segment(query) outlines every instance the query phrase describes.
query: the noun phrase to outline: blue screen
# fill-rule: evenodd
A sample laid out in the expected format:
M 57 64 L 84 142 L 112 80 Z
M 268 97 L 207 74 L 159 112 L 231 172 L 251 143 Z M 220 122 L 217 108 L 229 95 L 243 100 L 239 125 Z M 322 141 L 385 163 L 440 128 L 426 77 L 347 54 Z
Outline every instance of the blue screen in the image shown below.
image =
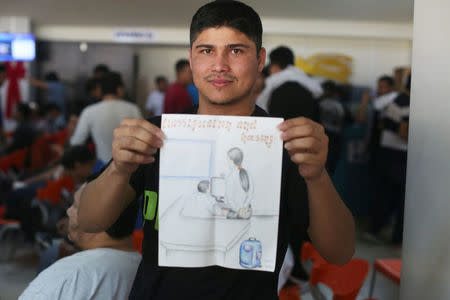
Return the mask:
M 0 33 L 0 61 L 29 61 L 34 60 L 35 56 L 35 40 L 33 34 L 18 34 L 4 33 Z

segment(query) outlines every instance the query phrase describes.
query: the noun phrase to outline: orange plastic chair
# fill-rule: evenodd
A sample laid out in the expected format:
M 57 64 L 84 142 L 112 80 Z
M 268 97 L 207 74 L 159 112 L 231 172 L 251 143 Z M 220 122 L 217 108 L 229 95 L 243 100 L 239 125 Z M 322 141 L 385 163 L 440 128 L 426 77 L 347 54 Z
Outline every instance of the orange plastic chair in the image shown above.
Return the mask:
M 135 230 L 132 235 L 134 246 L 137 251 L 142 254 L 142 250 L 143 236 L 143 230 L 141 229 L 139 230 Z
M 398 285 L 400 285 L 401 269 L 401 259 L 376 259 L 374 265 L 374 269 L 372 277 L 371 282 L 369 293 L 369 297 L 371 297 L 373 293 L 374 287 L 375 285 L 376 273 L 379 272 L 391 280 Z
M 11 167 L 15 167 L 19 170 L 23 170 L 28 151 L 28 147 L 23 149 L 14 151 L 10 154 L 0 158 L 0 169 L 5 172 L 9 171 Z
M 326 260 L 320 256 L 320 255 L 315 248 L 312 243 L 308 242 L 304 242 L 302 246 L 301 255 L 301 260 L 303 263 L 305 270 L 309 273 L 311 273 L 313 268 L 321 264 L 327 264 Z
M 312 287 L 316 287 L 319 282 L 324 284 L 330 288 L 333 292 L 333 300 L 355 300 L 368 274 L 370 267 L 369 263 L 363 259 L 352 259 L 350 262 L 343 266 L 339 266 L 326 263 L 316 265 L 313 269 L 310 276 L 310 283 Z
M 300 292 L 301 288 L 298 286 L 286 286 L 281 289 L 279 293 L 279 299 L 282 300 L 301 300 Z
M 49 181 L 48 181 L 45 187 L 38 189 L 36 198 L 40 201 L 49 201 L 52 205 L 57 205 L 61 204 L 61 196 L 64 189 L 70 193 L 74 191 L 75 187 L 75 183 L 71 176 L 63 176 L 58 179 Z
M 0 241 L 2 241 L 4 236 L 5 235 L 7 231 L 14 230 L 19 230 L 20 228 L 20 222 L 17 220 L 4 219 L 3 217 L 5 212 L 6 212 L 6 206 L 2 205 L 0 207 Z

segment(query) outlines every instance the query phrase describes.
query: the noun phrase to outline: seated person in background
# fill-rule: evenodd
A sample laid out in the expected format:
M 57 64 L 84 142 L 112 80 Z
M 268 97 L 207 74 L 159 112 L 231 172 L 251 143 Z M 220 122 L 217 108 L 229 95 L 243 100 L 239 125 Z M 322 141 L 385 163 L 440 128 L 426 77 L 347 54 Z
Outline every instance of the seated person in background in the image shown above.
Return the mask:
M 66 121 L 64 116 L 62 113 L 60 108 L 55 104 L 48 104 L 47 107 L 47 117 L 46 115 L 47 123 L 47 133 L 54 133 L 59 131 L 65 128 L 66 126 Z
M 57 222 L 56 226 L 59 236 L 63 237 L 63 240 L 57 241 L 52 241 L 49 247 L 45 249 L 42 253 L 40 257 L 38 269 L 37 274 L 38 274 L 47 268 L 58 260 L 65 257 L 76 253 L 80 251 L 80 249 L 68 239 L 68 232 L 69 220 L 67 214 Z M 70 200 L 73 204 L 73 194 Z
M 158 116 L 162 114 L 164 106 L 164 101 L 165 93 L 168 87 L 168 83 L 167 79 L 163 76 L 158 76 L 155 80 L 155 88 L 150 94 L 147 100 L 145 108 L 147 117 Z
M 31 109 L 28 104 L 24 103 L 20 103 L 17 107 L 15 118 L 18 124 L 14 131 L 11 143 L 7 147 L 5 152 L 8 154 L 20 149 L 26 148 L 31 146 L 35 139 L 37 134 L 34 128 L 33 124 L 31 120 Z
M 97 233 L 90 233 L 82 232 L 78 226 L 78 211 L 79 199 L 84 187 L 84 185 L 75 193 L 73 205 L 66 211 L 69 217 L 69 239 L 75 243 L 82 251 L 58 261 L 42 272 L 33 280 L 19 298 L 23 300 L 30 299 L 36 300 L 43 299 L 78 299 L 82 300 L 89 299 L 127 299 L 130 292 L 137 269 L 142 256 L 134 249 L 132 235 L 138 211 L 138 203 L 134 202 L 123 211 L 116 222 L 105 231 Z
M 13 219 L 19 219 L 25 232 L 28 233 L 28 237 L 32 240 L 36 231 L 40 230 L 42 220 L 41 211 L 36 205 L 32 205 L 34 197 L 38 202 L 47 202 L 51 206 L 57 206 L 61 204 L 61 198 L 64 193 L 71 193 L 75 188 L 86 180 L 91 173 L 95 160 L 95 154 L 90 151 L 86 146 L 76 146 L 66 150 L 61 161 L 63 169 L 56 179 L 50 180 L 37 181 L 22 188 L 17 189 L 10 192 L 6 199 L 6 212 L 5 217 Z
M 229 208 L 225 207 L 223 203 L 219 202 L 210 192 L 210 184 L 208 180 L 200 181 L 197 187 L 198 191 L 193 194 L 190 198 L 186 199 L 182 212 L 184 216 L 190 217 L 203 218 L 211 218 L 215 216 L 222 216 L 232 218 L 232 217 L 236 218 L 237 214 Z
M 63 114 L 67 113 L 66 112 L 67 96 L 66 88 L 64 84 L 59 80 L 59 76 L 56 72 L 52 71 L 47 73 L 44 81 L 33 78 L 29 78 L 30 84 L 37 88 L 39 88 L 46 91 L 46 100 L 45 104 L 54 104 L 58 106 Z

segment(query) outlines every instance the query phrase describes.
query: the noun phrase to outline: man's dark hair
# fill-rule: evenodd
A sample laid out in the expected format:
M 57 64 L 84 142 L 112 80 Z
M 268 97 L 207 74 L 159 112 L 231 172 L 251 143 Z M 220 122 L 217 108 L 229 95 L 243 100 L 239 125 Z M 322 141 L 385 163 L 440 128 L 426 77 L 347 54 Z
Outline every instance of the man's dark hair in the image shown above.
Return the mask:
M 294 54 L 291 49 L 285 46 L 279 46 L 270 52 L 269 56 L 270 60 L 270 64 L 274 64 L 278 65 L 281 69 L 285 69 L 288 65 L 293 65 L 294 63 Z
M 389 86 L 394 86 L 394 80 L 391 76 L 385 75 L 381 76 L 378 80 L 378 81 L 382 81 L 386 82 Z
M 264 78 L 266 78 L 270 76 L 269 67 L 269 65 L 268 65 L 264 67 L 261 73 Z
M 122 78 L 120 74 L 116 72 L 110 72 L 106 74 L 100 79 L 100 83 L 102 94 L 102 95 L 111 94 L 117 95 L 117 90 L 119 87 L 123 87 L 123 83 Z
M 262 24 L 259 15 L 250 6 L 238 1 L 225 1 L 213 1 L 199 8 L 192 19 L 190 29 L 190 45 L 191 47 L 198 36 L 203 30 L 211 28 L 217 28 L 223 26 L 229 27 L 237 30 L 243 33 L 251 40 L 255 43 L 257 53 L 260 52 L 262 45 L 262 32 L 263 34 Z
M 99 73 L 97 72 L 104 73 L 108 73 L 110 70 L 108 66 L 104 64 L 99 64 L 97 65 L 96 65 L 94 69 L 94 73 Z
M 137 216 L 139 209 L 139 205 L 138 201 L 132 201 L 128 206 L 121 214 L 115 223 L 108 228 L 105 232 L 112 238 L 117 240 L 125 238 L 131 235 L 135 229 L 135 225 Z
M 22 116 L 25 121 L 29 120 L 31 116 L 32 112 L 31 108 L 30 107 L 27 103 L 19 103 L 16 108 L 17 110 Z
M 74 169 L 75 165 L 75 163 L 85 163 L 95 161 L 96 158 L 95 153 L 91 152 L 87 146 L 83 146 L 79 145 L 77 146 L 73 146 L 65 150 L 61 160 L 61 162 L 64 168 L 69 170 Z
M 69 112 L 68 114 L 69 116 L 72 115 L 80 116 L 81 114 L 81 113 L 85 107 L 81 100 L 80 100 L 72 102 L 69 106 Z
M 162 76 L 157 76 L 155 80 L 155 82 L 157 85 L 164 81 L 167 81 L 166 77 Z
M 87 80 L 86 85 L 86 91 L 88 94 L 95 89 L 96 89 L 97 86 L 100 85 L 100 80 L 96 78 L 91 78 Z
M 175 67 L 177 73 L 181 71 L 182 71 L 185 66 L 189 66 L 189 61 L 185 59 L 181 59 L 177 61 Z
M 7 70 L 7 68 L 5 64 L 1 63 L 0 64 L 0 73 L 8 71 Z
M 327 80 L 321 84 L 323 91 L 324 96 L 331 97 L 332 97 L 336 94 L 338 89 L 336 84 L 334 81 L 330 80 Z
M 409 92 L 411 89 L 411 74 L 409 74 L 406 81 L 405 87 Z
M 59 77 L 57 73 L 53 71 L 49 72 L 45 75 L 45 81 L 52 81 L 56 82 L 59 81 Z
M 61 108 L 57 105 L 54 103 L 50 103 L 46 105 L 46 111 L 49 112 L 53 110 L 57 110 L 57 111 L 61 112 Z

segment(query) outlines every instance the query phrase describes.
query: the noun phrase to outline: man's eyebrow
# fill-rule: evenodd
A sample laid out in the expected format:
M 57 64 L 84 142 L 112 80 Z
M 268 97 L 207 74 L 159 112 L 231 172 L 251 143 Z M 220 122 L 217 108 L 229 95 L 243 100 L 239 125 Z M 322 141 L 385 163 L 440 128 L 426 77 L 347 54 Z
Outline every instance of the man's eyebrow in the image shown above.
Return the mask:
M 225 46 L 228 48 L 240 48 L 238 47 L 245 48 L 250 48 L 250 45 L 245 44 L 241 43 L 236 43 L 234 44 L 229 44 Z M 195 47 L 196 48 L 204 48 L 211 49 L 216 47 L 210 44 L 200 44 Z
M 206 48 L 210 49 L 214 48 L 214 46 L 209 44 L 202 44 L 198 45 L 194 48 Z
M 235 44 L 230 44 L 226 47 L 231 48 L 240 48 L 238 47 L 246 48 L 250 48 L 250 45 L 239 43 Z

